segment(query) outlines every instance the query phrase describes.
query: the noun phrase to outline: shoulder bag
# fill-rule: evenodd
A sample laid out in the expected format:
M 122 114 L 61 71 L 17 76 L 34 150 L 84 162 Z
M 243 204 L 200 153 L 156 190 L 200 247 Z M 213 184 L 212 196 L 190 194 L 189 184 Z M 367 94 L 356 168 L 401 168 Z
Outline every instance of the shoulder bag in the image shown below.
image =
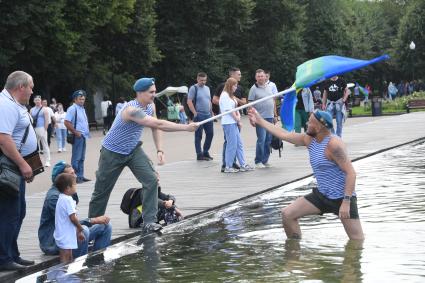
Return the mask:
M 67 143 L 72 144 L 74 144 L 75 140 L 75 135 L 71 132 L 68 129 L 67 134 L 67 139 L 66 137 Z M 75 111 L 74 124 L 74 128 L 76 131 L 77 115 L 77 109 L 75 108 L 76 113 Z

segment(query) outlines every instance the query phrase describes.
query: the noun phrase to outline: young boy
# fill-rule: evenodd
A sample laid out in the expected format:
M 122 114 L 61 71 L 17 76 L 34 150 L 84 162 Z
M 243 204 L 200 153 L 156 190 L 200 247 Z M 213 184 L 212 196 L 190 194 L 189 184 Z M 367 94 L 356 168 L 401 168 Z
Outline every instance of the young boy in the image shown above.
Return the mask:
M 73 261 L 72 250 L 78 248 L 77 239 L 82 242 L 84 239 L 83 229 L 76 215 L 76 204 L 72 197 L 72 195 L 76 193 L 76 177 L 70 174 L 62 173 L 55 178 L 55 186 L 60 192 L 55 211 L 55 225 L 54 238 L 59 250 L 60 262 L 65 263 Z

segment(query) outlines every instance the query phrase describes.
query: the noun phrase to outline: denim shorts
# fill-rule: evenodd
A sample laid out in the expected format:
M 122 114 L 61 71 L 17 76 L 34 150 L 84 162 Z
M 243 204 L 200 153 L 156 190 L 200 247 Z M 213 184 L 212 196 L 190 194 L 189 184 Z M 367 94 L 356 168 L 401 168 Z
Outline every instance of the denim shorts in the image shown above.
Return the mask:
M 313 188 L 311 193 L 303 197 L 311 203 L 321 211 L 321 215 L 325 213 L 334 213 L 335 215 L 339 215 L 339 211 L 341 204 L 343 200 L 342 198 L 336 199 L 330 199 L 324 196 L 317 188 Z M 350 219 L 359 219 L 357 204 L 357 200 L 356 196 L 352 196 L 350 203 Z

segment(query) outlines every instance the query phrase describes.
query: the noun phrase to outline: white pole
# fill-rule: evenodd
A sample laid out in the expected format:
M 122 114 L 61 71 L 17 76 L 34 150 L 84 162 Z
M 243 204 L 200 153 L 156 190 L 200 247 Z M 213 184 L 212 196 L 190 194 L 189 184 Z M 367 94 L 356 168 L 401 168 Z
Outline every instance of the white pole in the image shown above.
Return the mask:
M 246 104 L 230 110 L 219 114 L 202 121 L 198 122 L 197 123 L 198 126 L 202 125 L 208 122 L 212 121 L 221 117 L 228 114 L 241 110 L 254 105 L 260 102 L 264 101 L 268 99 L 273 98 L 292 92 L 296 90 L 294 86 L 290 88 L 285 90 L 277 93 L 270 96 L 264 97 Z

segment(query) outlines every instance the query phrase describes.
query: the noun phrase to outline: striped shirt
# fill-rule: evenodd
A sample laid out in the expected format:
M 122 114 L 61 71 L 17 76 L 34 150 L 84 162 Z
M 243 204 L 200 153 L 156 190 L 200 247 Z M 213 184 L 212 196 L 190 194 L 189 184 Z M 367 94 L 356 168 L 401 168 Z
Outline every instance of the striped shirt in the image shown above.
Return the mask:
M 113 152 L 127 155 L 131 153 L 137 145 L 141 137 L 143 132 L 144 126 L 141 125 L 133 121 L 124 121 L 121 116 L 122 111 L 129 106 L 135 107 L 142 108 L 146 115 L 153 116 L 154 109 L 152 104 L 147 105 L 146 109 L 143 109 L 143 107 L 137 100 L 133 100 L 128 102 L 116 117 L 111 128 L 108 132 L 102 144 L 105 148 Z
M 308 147 L 310 159 L 310 163 L 317 181 L 318 190 L 326 197 L 330 199 L 338 199 L 344 197 L 346 173 L 342 171 L 338 165 L 334 162 L 328 159 L 325 155 L 325 151 L 328 144 L 332 136 L 328 136 L 323 139 L 324 140 L 320 143 L 314 138 Z

